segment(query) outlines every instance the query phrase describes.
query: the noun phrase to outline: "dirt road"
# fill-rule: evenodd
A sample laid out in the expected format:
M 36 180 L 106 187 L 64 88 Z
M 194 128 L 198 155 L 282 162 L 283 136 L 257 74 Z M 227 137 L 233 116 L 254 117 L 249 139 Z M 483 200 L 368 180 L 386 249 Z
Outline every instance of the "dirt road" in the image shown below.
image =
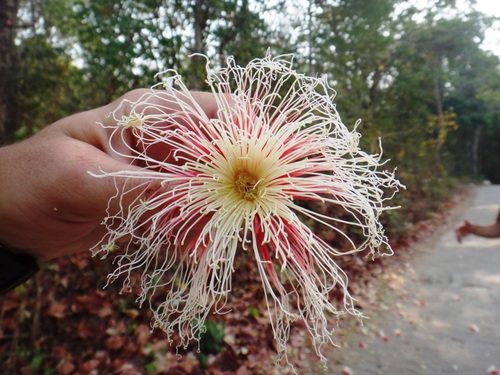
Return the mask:
M 500 300 L 500 239 L 466 238 L 462 244 L 458 244 L 454 236 L 453 229 L 458 223 L 466 218 L 473 222 L 488 224 L 495 219 L 500 205 L 500 186 L 491 185 L 477 187 L 467 205 L 448 220 L 444 227 L 418 245 L 409 267 L 384 276 L 386 281 L 382 283 L 377 303 L 370 307 L 366 313 L 372 318 L 365 321 L 364 326 L 353 328 L 349 334 L 342 338 L 342 348 L 335 351 L 330 358 L 327 374 L 379 375 L 449 375 L 500 374 Z

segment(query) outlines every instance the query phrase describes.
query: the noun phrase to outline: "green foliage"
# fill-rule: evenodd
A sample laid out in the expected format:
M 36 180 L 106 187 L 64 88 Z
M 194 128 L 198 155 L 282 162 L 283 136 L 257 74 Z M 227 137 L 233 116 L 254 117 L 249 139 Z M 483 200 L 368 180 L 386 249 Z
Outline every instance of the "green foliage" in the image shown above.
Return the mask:
M 146 374 L 152 374 L 156 373 L 157 370 L 155 365 L 153 364 L 155 363 L 149 363 L 145 365 L 144 368 L 146 372 Z
M 204 354 L 217 353 L 221 351 L 224 345 L 224 334 L 225 330 L 223 322 L 219 321 L 218 322 L 210 320 L 207 320 L 204 324 L 205 331 L 200 335 L 199 341 L 199 345 L 200 353 Z
M 146 349 L 150 349 L 146 352 L 146 356 L 145 360 L 149 361 L 152 360 L 152 362 L 147 362 L 149 363 L 144 364 L 144 369 L 146 372 L 146 374 L 153 374 L 157 372 L 157 367 L 156 369 L 155 361 L 157 357 L 154 350 L 151 347 L 151 343 L 146 343 Z
M 212 320 L 207 320 L 204 324 L 203 331 L 200 335 L 198 342 L 199 348 L 197 357 L 202 367 L 207 367 L 207 358 L 209 354 L 217 354 L 223 349 L 224 345 L 224 335 L 225 331 L 224 324 L 221 320 L 217 322 Z
M 247 310 L 250 315 L 251 316 L 255 319 L 259 317 L 260 313 L 259 314 L 259 309 L 253 306 L 249 306 Z
M 38 353 L 32 358 L 29 368 L 30 366 L 30 370 L 35 371 L 41 370 L 40 369 L 44 359 L 44 355 L 40 353 Z
M 45 37 L 37 35 L 29 39 L 25 40 L 19 48 L 18 85 L 20 111 L 19 112 L 20 132 L 17 134 L 21 137 L 31 135 L 46 125 L 70 113 L 81 110 L 81 104 L 76 87 L 78 83 L 78 73 L 71 65 L 70 59 L 65 56 L 61 49 L 49 44 Z
M 37 373 L 49 375 L 54 373 L 54 370 L 44 369 L 44 361 L 50 356 L 44 352 L 39 346 L 32 348 L 28 349 L 23 349 L 19 351 L 19 359 L 29 359 L 29 364 L 28 366 L 31 373 Z

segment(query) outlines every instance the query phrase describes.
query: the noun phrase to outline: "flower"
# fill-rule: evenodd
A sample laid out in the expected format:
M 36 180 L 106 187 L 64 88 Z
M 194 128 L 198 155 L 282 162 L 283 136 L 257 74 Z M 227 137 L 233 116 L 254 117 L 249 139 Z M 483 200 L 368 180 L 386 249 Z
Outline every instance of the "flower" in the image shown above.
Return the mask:
M 210 118 L 196 102 L 178 74 L 172 70 L 161 86 L 155 86 L 136 102 L 123 102 L 130 110 L 128 116 L 120 116 L 121 107 L 111 113 L 112 127 L 111 148 L 115 138 L 125 137 L 131 132 L 136 142 L 126 151 L 114 151 L 144 168 L 117 172 L 102 172 L 99 176 L 129 180 L 110 201 L 110 206 L 123 208 L 117 213 L 108 216 L 103 224 L 109 229 L 104 244 L 97 252 L 106 255 L 113 250 L 116 255 L 117 269 L 109 276 L 111 281 L 125 275 L 124 288 L 130 288 L 130 275 L 138 269 L 142 271 L 141 303 L 148 299 L 154 314 L 154 325 L 168 333 L 177 332 L 184 346 L 201 334 L 205 319 L 211 311 L 222 312 L 231 292 L 235 259 L 241 251 L 252 252 L 261 277 L 278 351 L 277 361 L 287 360 L 286 345 L 292 321 L 302 318 L 312 336 L 318 355 L 323 344 L 333 342 L 328 316 L 348 313 L 361 317 L 347 289 L 348 277 L 334 261 L 339 256 L 368 249 L 374 255 L 382 246 L 391 251 L 379 220 L 380 213 L 387 209 L 384 205 L 386 191 L 397 191 L 400 185 L 392 172 L 379 171 L 381 155 L 369 155 L 359 149 L 359 133 L 343 125 L 333 102 L 334 92 L 324 79 L 305 76 L 292 70 L 292 56 L 267 56 L 240 68 L 231 57 L 227 61 L 227 67 L 215 70 L 207 64 L 207 82 L 217 101 L 218 109 L 216 118 Z M 319 237 L 306 225 L 306 221 L 316 221 L 348 241 L 350 249 L 336 249 Z M 349 213 L 350 219 L 331 217 L 314 211 L 301 202 L 313 201 L 337 205 Z M 340 227 L 352 226 L 365 235 L 365 242 L 356 245 Z M 148 191 L 127 207 L 120 200 L 133 191 Z M 330 295 L 337 287 L 344 293 L 343 306 L 337 308 Z M 154 307 L 151 296 L 165 293 L 164 302 Z M 150 151 L 160 149 L 169 150 L 168 154 Z

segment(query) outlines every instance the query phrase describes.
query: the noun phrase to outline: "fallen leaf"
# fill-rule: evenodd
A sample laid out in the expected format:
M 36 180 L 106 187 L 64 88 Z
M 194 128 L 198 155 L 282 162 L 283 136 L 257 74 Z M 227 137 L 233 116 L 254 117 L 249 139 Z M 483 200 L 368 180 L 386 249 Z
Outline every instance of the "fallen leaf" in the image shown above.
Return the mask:
M 105 341 L 105 347 L 109 350 L 117 350 L 123 347 L 124 344 L 126 340 L 127 339 L 123 336 L 114 336 L 107 338 Z
M 472 324 L 468 326 L 468 330 L 475 333 L 479 332 L 479 329 L 477 325 L 473 324 Z
M 91 359 L 91 360 L 84 362 L 80 367 L 80 371 L 81 371 L 85 373 L 89 373 L 93 370 L 97 369 L 99 367 L 100 363 L 100 361 L 96 359 Z
M 49 315 L 57 319 L 61 319 L 65 317 L 66 316 L 65 312 L 66 314 L 67 305 L 63 303 L 56 301 L 51 301 L 48 308 L 48 315 Z
M 133 319 L 137 318 L 139 315 L 139 311 L 136 309 L 127 309 L 123 311 L 124 314 Z
M 151 337 L 151 328 L 145 324 L 141 324 L 135 329 L 134 333 L 137 343 L 140 347 L 144 347 Z
M 70 361 L 66 360 L 59 366 L 58 367 L 58 374 L 67 375 L 74 373 L 75 367 L 75 365 Z

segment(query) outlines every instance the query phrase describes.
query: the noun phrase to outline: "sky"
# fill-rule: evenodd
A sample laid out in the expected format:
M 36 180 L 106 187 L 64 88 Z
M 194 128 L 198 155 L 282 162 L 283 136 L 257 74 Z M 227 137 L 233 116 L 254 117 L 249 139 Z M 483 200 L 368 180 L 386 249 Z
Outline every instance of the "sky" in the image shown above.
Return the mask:
M 500 0 L 474 0 L 476 5 L 471 8 L 470 4 L 472 0 L 457 0 L 455 13 L 449 15 L 453 17 L 461 13 L 467 14 L 474 10 L 478 11 L 486 15 L 498 17 L 499 19 L 494 25 L 494 26 L 485 32 L 485 39 L 482 44 L 482 48 L 492 52 L 500 57 L 500 5 Z M 412 5 L 422 10 L 431 7 L 435 4 L 435 0 L 407 0 L 407 5 Z
M 485 49 L 493 51 L 496 55 L 500 56 L 500 22 L 498 22 L 495 28 L 490 29 L 486 33 L 486 37 L 485 41 L 483 45 Z M 489 15 L 495 16 L 500 18 L 500 0 L 477 0 L 476 10 Z

